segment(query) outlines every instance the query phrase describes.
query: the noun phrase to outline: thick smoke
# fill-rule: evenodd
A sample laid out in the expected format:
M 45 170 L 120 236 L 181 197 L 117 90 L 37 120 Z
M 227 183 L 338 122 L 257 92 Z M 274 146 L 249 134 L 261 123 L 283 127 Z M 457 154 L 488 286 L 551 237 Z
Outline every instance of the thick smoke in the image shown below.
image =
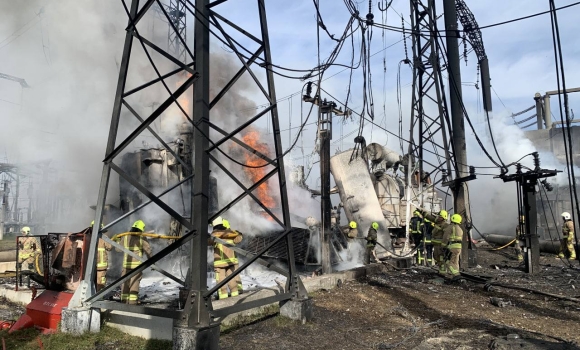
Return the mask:
M 491 176 L 480 175 L 475 181 L 469 183 L 470 195 L 472 210 L 472 218 L 478 230 L 484 233 L 496 233 L 513 234 L 518 219 L 516 186 L 515 182 L 505 183 L 500 179 L 495 179 Z M 539 151 L 519 127 L 513 124 L 511 118 L 497 114 L 491 121 L 493 135 L 498 151 L 503 161 L 507 164 L 517 161 L 526 155 L 536 151 L 540 154 L 541 167 L 545 169 L 555 169 L 564 171 L 555 177 L 547 179 L 551 182 L 562 186 L 567 186 L 567 181 L 565 164 L 560 163 L 552 153 Z M 476 165 L 488 164 L 493 167 L 488 160 L 473 137 L 468 137 L 468 163 Z M 489 137 L 489 130 L 486 124 L 478 124 L 476 128 L 477 134 L 481 137 L 485 147 L 488 151 L 493 152 L 493 146 Z M 524 166 L 534 169 L 533 156 L 527 156 L 519 162 Z M 477 173 L 499 174 L 499 169 L 477 169 Z M 515 166 L 509 167 L 509 173 L 515 173 Z M 493 158 L 497 159 L 496 154 L 492 153 Z M 576 168 L 575 172 L 580 173 L 580 169 Z

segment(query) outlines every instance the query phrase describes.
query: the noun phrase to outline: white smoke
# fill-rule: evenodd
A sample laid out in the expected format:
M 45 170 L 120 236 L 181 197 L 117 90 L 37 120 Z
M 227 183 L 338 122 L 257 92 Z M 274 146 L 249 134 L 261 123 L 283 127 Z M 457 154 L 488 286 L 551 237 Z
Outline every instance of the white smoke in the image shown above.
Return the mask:
M 516 188 L 515 182 L 504 183 L 501 179 L 496 179 L 491 176 L 481 175 L 476 180 L 469 183 L 472 219 L 478 230 L 484 233 L 496 233 L 513 234 L 516 225 L 518 216 Z M 563 186 L 567 186 L 566 165 L 561 163 L 552 153 L 538 150 L 519 127 L 515 125 L 510 117 L 496 114 L 491 121 L 493 135 L 499 153 L 504 163 L 508 164 L 519 161 L 523 166 L 534 169 L 534 157 L 525 155 L 538 151 L 542 169 L 554 169 L 564 171 L 556 176 L 548 179 L 549 182 Z M 485 165 L 491 168 L 478 168 L 475 172 L 485 174 L 499 174 L 499 169 L 494 167 L 482 151 L 472 134 L 468 131 L 468 165 Z M 497 159 L 489 134 L 489 130 L 486 123 L 475 125 L 478 135 L 493 158 Z M 513 174 L 516 170 L 515 166 L 511 166 L 508 173 Z M 576 167 L 575 171 L 580 174 L 580 170 Z M 524 172 L 528 170 L 524 168 Z

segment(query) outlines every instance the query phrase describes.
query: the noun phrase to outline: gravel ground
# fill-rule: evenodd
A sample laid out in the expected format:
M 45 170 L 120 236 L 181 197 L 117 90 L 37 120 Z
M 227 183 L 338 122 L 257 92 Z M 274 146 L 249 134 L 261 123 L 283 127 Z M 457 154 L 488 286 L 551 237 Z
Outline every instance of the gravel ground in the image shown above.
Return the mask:
M 464 282 L 442 283 L 431 269 L 422 267 L 399 271 L 386 266 L 381 273 L 360 281 L 348 282 L 341 288 L 316 293 L 312 296 L 315 303 L 314 320 L 304 325 L 276 316 L 265 319 L 221 335 L 221 349 L 470 349 L 580 349 L 580 304 L 523 291 L 497 287 L 491 291 L 484 290 L 483 286 L 469 281 Z M 493 281 L 525 287 L 570 297 L 578 297 L 580 293 L 580 270 L 577 264 L 572 269 L 559 259 L 551 256 L 541 257 L 542 271 L 535 275 L 526 275 L 512 251 L 491 251 L 485 246 L 480 246 L 478 262 L 480 266 L 467 272 L 492 277 Z M 490 304 L 490 297 L 501 298 L 510 305 L 501 308 Z

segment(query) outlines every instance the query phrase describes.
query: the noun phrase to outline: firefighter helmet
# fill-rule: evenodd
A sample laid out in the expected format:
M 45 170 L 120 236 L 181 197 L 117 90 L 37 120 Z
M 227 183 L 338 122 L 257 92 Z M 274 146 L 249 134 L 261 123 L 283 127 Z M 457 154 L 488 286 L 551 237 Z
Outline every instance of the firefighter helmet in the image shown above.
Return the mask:
M 94 226 L 94 220 L 93 220 L 90 225 L 91 228 L 95 227 Z M 102 230 L 103 227 L 104 229 L 104 225 L 102 222 L 100 226 Z
M 439 214 L 437 214 L 445 220 L 449 219 L 448 218 L 448 212 L 445 210 L 440 210 Z
M 27 235 L 30 234 L 30 227 L 25 226 L 25 228 L 24 226 L 21 230 L 21 232 L 23 235 Z
M 416 209 L 413 213 L 415 216 L 420 217 L 421 215 L 421 213 L 417 210 Z
M 357 228 L 357 225 L 355 221 L 350 221 L 349 226 L 350 228 L 355 229 Z
M 452 223 L 461 224 L 462 220 L 462 219 L 461 215 L 457 214 L 453 214 L 451 217 L 451 221 Z
M 211 225 L 214 226 L 223 225 L 223 220 L 221 216 L 218 216 L 217 218 L 213 220 Z
M 144 231 L 145 229 L 145 224 L 142 220 L 139 220 L 135 221 L 132 227 L 135 228 L 139 229 L 140 231 Z
M 222 219 L 222 224 L 226 229 L 230 229 L 231 226 L 230 225 L 229 221 L 225 219 Z
M 563 219 L 567 221 L 567 220 L 571 220 L 571 214 L 568 212 L 563 212 L 561 215 Z
M 376 230 L 378 230 L 379 226 L 380 225 L 376 222 L 373 222 L 371 225 L 372 228 Z

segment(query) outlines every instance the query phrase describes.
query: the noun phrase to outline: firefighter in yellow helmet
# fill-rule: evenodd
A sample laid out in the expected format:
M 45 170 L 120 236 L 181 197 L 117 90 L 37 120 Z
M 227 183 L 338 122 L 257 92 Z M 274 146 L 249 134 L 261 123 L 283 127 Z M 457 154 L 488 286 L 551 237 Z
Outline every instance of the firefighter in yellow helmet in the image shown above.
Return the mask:
M 227 246 L 214 240 L 213 237 L 218 238 L 232 245 L 239 244 L 243 239 L 243 234 L 230 228 L 229 222 L 218 216 L 212 223 L 213 231 L 207 243 L 214 247 L 214 268 L 216 283 L 232 274 L 239 267 L 239 262 L 233 250 Z M 223 299 L 228 298 L 228 287 L 229 289 L 229 296 L 234 297 L 238 296 L 243 290 L 243 286 L 239 273 L 218 291 L 218 299 Z
M 525 217 L 524 215 L 520 215 L 520 221 L 516 227 L 516 234 L 515 241 L 513 245 L 519 262 L 522 262 L 524 259 L 522 251 L 520 244 L 521 241 L 525 239 L 525 221 Z
M 124 246 L 123 247 L 141 257 L 145 254 L 150 259 L 152 252 L 148 239 L 139 234 L 144 232 L 145 228 L 145 224 L 141 219 L 134 222 L 129 233 L 133 233 L 120 237 Z M 139 289 L 139 285 L 142 278 L 142 273 L 140 272 L 123 283 L 121 293 L 121 301 L 130 304 L 138 304 Z M 123 265 L 122 276 L 129 273 L 140 265 L 141 261 L 126 253 L 125 252 L 123 260 Z
M 358 237 L 358 233 L 357 224 L 355 221 L 350 221 L 347 236 L 348 238 L 353 239 L 357 237 Z
M 40 246 L 38 242 L 35 237 L 30 237 L 30 227 L 23 227 L 21 230 L 21 235 L 25 237 L 18 238 L 19 251 L 18 254 L 18 266 L 21 271 L 26 271 L 30 273 L 35 270 L 34 265 L 35 259 L 37 255 L 41 253 Z
M 462 246 L 463 232 L 460 226 L 462 219 L 461 215 L 457 214 L 453 214 L 451 217 L 451 224 L 446 226 L 441 242 L 441 246 L 444 253 L 444 264 L 445 272 L 448 276 L 453 277 L 460 275 L 460 270 L 459 263 Z
M 112 244 L 106 243 L 103 239 L 99 238 L 98 242 L 97 253 L 97 261 L 96 268 L 97 272 L 96 277 L 96 290 L 97 292 L 104 288 L 106 283 L 106 276 L 108 268 L 108 252 L 112 250 Z M 92 221 L 90 227 L 90 232 L 93 233 L 94 221 Z M 105 227 L 101 223 L 101 228 Z
M 411 237 L 415 246 L 417 255 L 416 256 L 416 261 L 417 265 L 423 265 L 425 261 L 424 260 L 424 251 L 423 253 L 424 248 L 423 244 L 424 232 L 424 228 L 423 219 L 419 211 L 415 210 L 413 214 L 414 216 L 410 219 L 409 226 Z
M 562 237 L 560 246 L 559 257 L 564 258 L 567 251 L 569 254 L 569 259 L 573 260 L 576 259 L 576 255 L 574 247 L 574 224 L 571 218 L 571 214 L 567 212 L 563 212 L 561 216 L 563 220 L 562 231 Z
M 377 231 L 379 228 L 379 224 L 376 222 L 372 222 L 371 226 L 368 231 L 367 237 L 365 238 L 367 242 L 366 247 L 365 260 L 365 264 L 370 264 L 371 254 L 376 262 L 379 261 L 376 255 L 375 248 L 377 244 L 377 238 L 378 240 Z
M 445 210 L 440 210 L 438 215 L 434 215 L 430 214 L 423 210 L 416 209 L 421 213 L 425 219 L 430 221 L 433 225 L 431 236 L 431 243 L 433 246 L 433 255 L 434 263 L 438 266 L 438 270 L 439 274 L 444 275 L 445 273 L 445 267 L 443 263 L 442 245 L 442 240 L 445 230 L 449 225 L 447 222 L 448 216 L 448 212 Z

